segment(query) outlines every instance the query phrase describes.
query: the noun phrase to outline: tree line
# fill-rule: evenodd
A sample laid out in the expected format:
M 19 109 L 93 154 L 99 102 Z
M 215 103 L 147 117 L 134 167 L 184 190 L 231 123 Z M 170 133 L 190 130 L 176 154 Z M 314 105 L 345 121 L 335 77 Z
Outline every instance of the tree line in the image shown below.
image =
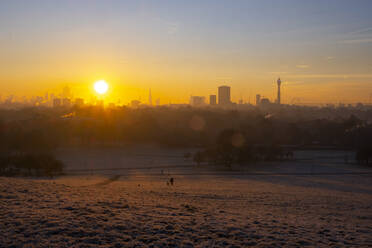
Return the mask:
M 353 115 L 345 118 L 298 118 L 295 112 L 292 117 L 290 111 L 284 115 L 266 113 L 257 109 L 245 110 L 238 110 L 200 109 L 188 107 L 177 108 L 163 107 L 134 109 L 125 107 L 106 109 L 90 106 L 89 107 L 64 109 L 32 108 L 0 111 L 0 149 L 2 157 L 19 155 L 42 154 L 51 154 L 59 147 L 82 146 L 116 146 L 124 144 L 154 144 L 171 147 L 200 147 L 205 151 L 197 155 L 195 159 L 213 161 L 217 158 L 225 164 L 258 160 L 283 159 L 290 156 L 290 151 L 284 147 L 312 147 L 330 146 L 340 149 L 353 149 L 357 151 L 356 159 L 362 163 L 370 163 L 372 151 L 370 143 L 372 136 L 372 125 L 366 121 Z

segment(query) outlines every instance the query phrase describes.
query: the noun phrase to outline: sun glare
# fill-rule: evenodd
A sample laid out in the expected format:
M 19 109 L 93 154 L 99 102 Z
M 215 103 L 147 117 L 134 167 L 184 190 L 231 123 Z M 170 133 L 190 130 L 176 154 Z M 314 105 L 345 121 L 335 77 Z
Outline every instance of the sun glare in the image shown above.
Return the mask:
M 108 84 L 104 80 L 100 80 L 96 82 L 95 81 L 94 87 L 95 91 L 99 94 L 105 94 L 107 92 L 108 88 Z

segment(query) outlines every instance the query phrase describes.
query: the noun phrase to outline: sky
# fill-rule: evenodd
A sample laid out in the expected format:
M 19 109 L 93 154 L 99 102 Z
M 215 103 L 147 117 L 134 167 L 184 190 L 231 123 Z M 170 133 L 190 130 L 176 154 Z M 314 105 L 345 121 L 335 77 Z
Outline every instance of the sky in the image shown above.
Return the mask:
M 127 102 L 136 98 L 146 103 L 150 87 L 153 99 L 160 98 L 161 103 L 177 103 L 188 102 L 190 95 L 206 96 L 217 93 L 217 87 L 225 84 L 231 86 L 232 101 L 254 102 L 255 93 L 274 100 L 276 96 L 276 80 L 280 76 L 282 80 L 282 103 L 339 103 L 370 102 L 372 98 L 372 0 L 315 0 L 309 1 L 287 0 L 233 0 L 177 1 L 71 0 L 23 0 L 1 0 L 0 5 L 0 95 L 12 94 L 29 96 L 49 92 L 61 92 L 64 86 L 70 86 L 75 95 L 88 98 L 94 95 L 93 82 L 103 79 L 109 83 L 110 89 L 105 97 L 111 101 Z

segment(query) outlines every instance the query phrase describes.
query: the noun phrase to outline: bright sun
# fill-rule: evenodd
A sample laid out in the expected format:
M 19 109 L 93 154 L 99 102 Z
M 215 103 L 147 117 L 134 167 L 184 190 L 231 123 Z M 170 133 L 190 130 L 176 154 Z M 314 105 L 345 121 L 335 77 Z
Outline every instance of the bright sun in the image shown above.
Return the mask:
M 108 88 L 108 84 L 103 80 L 98 80 L 100 81 L 95 82 L 94 87 L 95 91 L 100 94 L 103 94 L 107 92 Z

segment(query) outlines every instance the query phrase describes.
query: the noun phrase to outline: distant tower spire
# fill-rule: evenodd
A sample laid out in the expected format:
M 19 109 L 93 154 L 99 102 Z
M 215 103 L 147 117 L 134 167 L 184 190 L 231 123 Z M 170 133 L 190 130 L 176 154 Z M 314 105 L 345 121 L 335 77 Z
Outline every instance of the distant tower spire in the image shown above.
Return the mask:
M 151 87 L 149 90 L 149 105 L 152 106 L 153 104 L 152 105 L 152 100 Z
M 280 89 L 281 85 L 281 81 L 280 76 L 277 81 L 278 88 L 277 95 L 277 104 L 281 104 L 281 93 Z

